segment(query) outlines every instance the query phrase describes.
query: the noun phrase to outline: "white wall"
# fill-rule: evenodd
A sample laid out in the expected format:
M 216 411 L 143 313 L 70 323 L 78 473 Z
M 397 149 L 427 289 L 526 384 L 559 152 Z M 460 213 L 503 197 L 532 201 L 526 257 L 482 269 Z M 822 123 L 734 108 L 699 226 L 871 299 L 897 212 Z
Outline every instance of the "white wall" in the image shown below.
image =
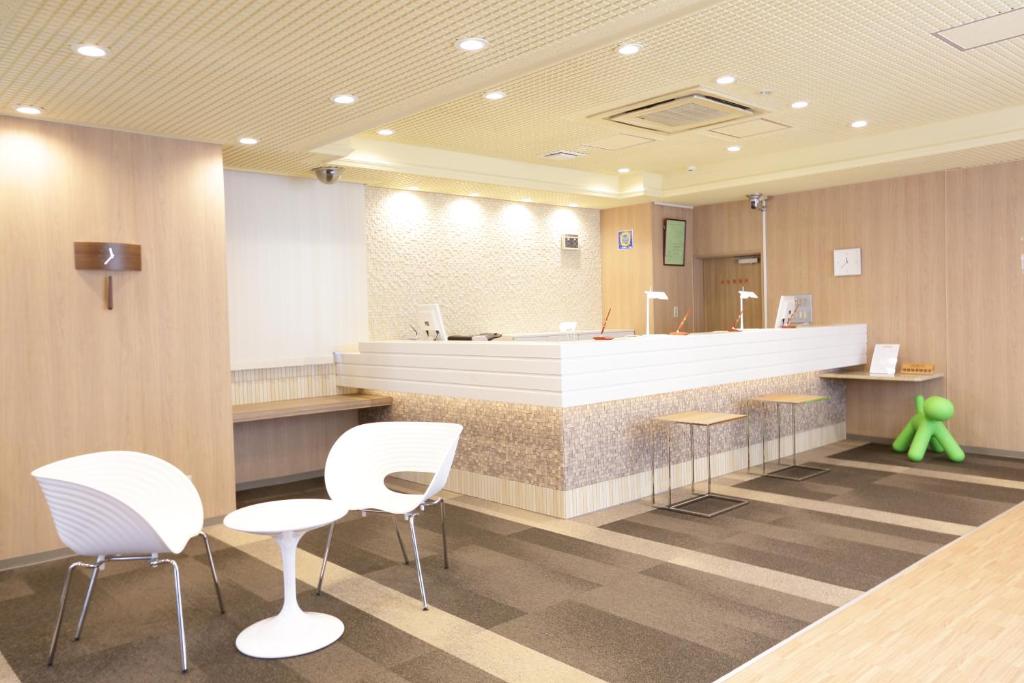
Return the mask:
M 583 329 L 601 327 L 601 293 L 600 217 L 599 211 L 368 187 L 366 191 L 366 212 L 370 333 L 373 340 L 410 337 L 417 303 L 441 303 L 449 334 L 488 332 L 512 333 L 558 330 L 558 322 L 576 320 Z M 579 233 L 581 248 L 578 252 L 563 251 L 558 240 L 562 233 Z
M 328 186 L 317 181 L 243 172 L 225 171 L 225 183 L 231 369 L 305 365 L 332 362 L 332 352 L 367 338 L 367 280 L 364 220 L 364 186 L 342 182 Z

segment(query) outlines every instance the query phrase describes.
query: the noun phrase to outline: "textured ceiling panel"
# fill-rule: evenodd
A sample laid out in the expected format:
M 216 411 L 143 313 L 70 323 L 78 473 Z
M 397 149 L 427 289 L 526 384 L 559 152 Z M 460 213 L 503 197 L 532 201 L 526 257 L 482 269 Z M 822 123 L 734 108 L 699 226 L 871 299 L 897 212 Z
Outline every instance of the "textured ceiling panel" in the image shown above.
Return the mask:
M 541 155 L 549 149 L 571 149 L 621 130 L 612 124 L 587 118 L 589 114 L 702 83 L 727 96 L 770 111 L 769 117 L 793 128 L 744 143 L 742 154 L 727 154 L 723 141 L 696 130 L 630 150 L 594 154 L 567 163 L 575 169 L 609 172 L 622 165 L 645 172 L 668 173 L 698 165 L 691 182 L 700 184 L 705 166 L 721 167 L 717 176 L 745 176 L 747 160 L 760 154 L 798 151 L 814 146 L 1010 107 L 1024 102 L 1024 37 L 965 53 L 931 36 L 931 32 L 1012 8 L 1010 3 L 991 0 L 869 0 L 726 0 L 685 18 L 670 22 L 635 37 L 645 48 L 637 56 L 623 57 L 608 49 L 596 49 L 552 67 L 500 84 L 508 97 L 495 103 L 468 96 L 396 122 L 394 141 L 542 163 Z M 716 75 L 735 74 L 739 81 L 733 86 L 716 86 Z M 870 121 L 869 129 L 851 130 L 849 122 L 860 117 Z M 798 99 L 809 100 L 810 107 L 797 111 L 788 105 Z M 866 146 L 862 153 L 881 153 Z
M 226 144 L 251 135 L 275 150 L 304 151 L 299 142 L 344 129 L 346 123 L 383 110 L 567 37 L 659 3 L 655 0 L 534 0 L 465 2 L 460 0 L 331 0 L 29 0 L 0 5 L 0 65 L 0 111 L 9 112 L 19 102 L 44 106 L 48 119 Z M 471 55 L 455 48 L 457 39 L 474 35 L 487 36 L 491 47 Z M 73 53 L 72 45 L 92 42 L 110 49 L 110 57 L 90 60 Z M 330 95 L 351 91 L 360 97 L 354 106 L 331 104 Z

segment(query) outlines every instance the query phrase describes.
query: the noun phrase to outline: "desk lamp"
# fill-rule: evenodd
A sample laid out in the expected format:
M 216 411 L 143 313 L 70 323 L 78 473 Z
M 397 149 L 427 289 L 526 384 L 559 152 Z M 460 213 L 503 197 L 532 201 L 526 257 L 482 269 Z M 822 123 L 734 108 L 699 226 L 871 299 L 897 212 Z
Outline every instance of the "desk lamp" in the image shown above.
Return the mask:
M 646 329 L 645 334 L 650 336 L 650 321 L 651 305 L 652 300 L 668 300 L 667 294 L 662 291 L 645 290 L 646 304 Z
M 742 288 L 738 291 L 739 297 L 740 309 L 737 330 L 742 331 L 745 329 L 744 324 L 744 301 L 748 299 L 758 299 L 759 297 L 755 292 L 746 290 Z

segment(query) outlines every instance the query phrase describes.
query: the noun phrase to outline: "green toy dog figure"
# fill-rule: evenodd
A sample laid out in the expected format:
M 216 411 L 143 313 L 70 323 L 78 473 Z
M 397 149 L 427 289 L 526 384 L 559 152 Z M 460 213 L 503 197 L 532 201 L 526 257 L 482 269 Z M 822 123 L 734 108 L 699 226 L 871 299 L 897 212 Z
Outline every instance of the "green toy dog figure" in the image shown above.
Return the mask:
M 920 462 L 929 448 L 936 453 L 945 453 L 950 461 L 959 463 L 965 459 L 965 453 L 943 423 L 954 415 L 954 407 L 952 402 L 942 396 L 933 396 L 926 399 L 920 395 L 915 398 L 916 412 L 892 444 L 893 450 L 901 453 L 906 452 L 911 461 Z

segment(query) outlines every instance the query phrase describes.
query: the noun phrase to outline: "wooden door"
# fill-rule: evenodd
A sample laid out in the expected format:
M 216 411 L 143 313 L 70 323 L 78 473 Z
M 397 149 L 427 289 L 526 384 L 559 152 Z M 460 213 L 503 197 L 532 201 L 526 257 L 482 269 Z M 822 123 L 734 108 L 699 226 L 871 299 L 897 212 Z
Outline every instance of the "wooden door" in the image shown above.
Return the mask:
M 726 330 L 733 326 L 736 322 L 739 311 L 739 293 L 740 288 L 757 293 L 759 299 L 747 299 L 744 305 L 745 328 L 759 328 L 763 326 L 762 308 L 761 263 L 739 264 L 736 256 L 720 258 L 703 259 L 703 287 L 704 331 Z

